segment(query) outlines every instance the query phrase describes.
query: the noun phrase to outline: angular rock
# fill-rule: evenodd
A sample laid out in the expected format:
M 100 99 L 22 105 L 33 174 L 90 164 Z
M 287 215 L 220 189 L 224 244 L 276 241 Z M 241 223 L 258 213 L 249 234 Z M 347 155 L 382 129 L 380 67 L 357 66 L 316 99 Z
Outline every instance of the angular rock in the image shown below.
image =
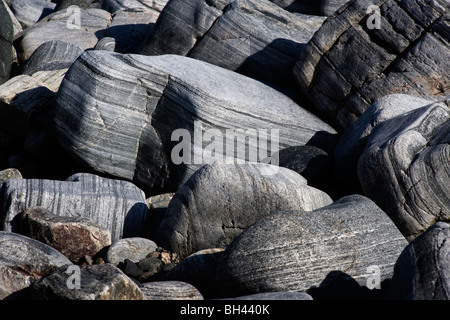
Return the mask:
M 302 292 L 264 292 L 266 293 L 261 293 L 243 296 L 225 299 L 228 300 L 282 300 L 313 300 L 312 296 L 306 293 Z
M 87 51 L 78 58 L 67 73 L 58 93 L 56 113 L 56 132 L 62 145 L 72 154 L 90 168 L 132 181 L 148 194 L 158 194 L 175 191 L 202 165 L 228 156 L 248 160 L 247 153 L 260 158 L 253 161 L 262 161 L 274 151 L 271 143 L 269 148 L 268 141 L 278 144 L 280 149 L 293 145 L 311 144 L 315 145 L 334 144 L 334 129 L 281 93 L 259 82 L 231 71 L 194 59 L 172 55 L 155 56 L 125 55 L 103 51 Z M 236 151 L 233 145 L 228 149 L 221 141 L 226 140 L 228 132 L 234 140 L 245 139 L 245 155 Z M 180 155 L 180 148 L 184 148 L 183 159 Z M 215 144 L 210 143 L 213 138 L 217 139 Z
M 408 243 L 386 214 L 369 199 L 357 194 L 342 198 L 331 205 L 311 212 L 298 211 L 280 212 L 261 219 L 245 231 L 228 246 L 218 264 L 216 276 L 218 288 L 225 297 L 275 291 L 296 291 L 307 292 L 309 288 L 333 284 L 323 282 L 334 272 L 344 273 L 359 284 L 365 286 L 371 283 L 373 275 L 372 270 L 376 270 L 380 281 L 391 278 L 396 260 Z
M 17 231 L 20 227 L 16 217 L 29 207 L 44 207 L 56 215 L 68 217 L 81 217 L 88 218 L 107 230 L 111 232 L 112 241 L 116 241 L 123 237 L 140 236 L 144 231 L 145 221 L 148 210 L 143 192 L 135 186 L 129 182 L 104 178 L 90 174 L 76 174 L 63 181 L 35 179 L 15 179 L 5 182 L 2 186 L 0 196 L 0 212 L 1 230 L 10 231 Z
M 10 295 L 31 285 L 33 281 L 52 272 L 63 265 L 71 265 L 70 260 L 61 253 L 51 247 L 36 240 L 14 233 L 0 231 L 0 299 L 3 299 Z
M 38 21 L 53 12 L 56 4 L 49 1 L 43 0 L 10 0 L 10 7 L 12 11 L 24 28 L 28 28 L 35 24 Z
M 114 265 L 117 265 L 127 259 L 131 260 L 132 262 L 137 263 L 141 260 L 145 258 L 150 253 L 156 251 L 157 245 L 153 241 L 143 238 L 136 237 L 132 238 L 127 238 L 119 240 L 113 243 L 108 249 L 106 253 L 106 261 Z
M 323 17 L 303 15 L 299 17 L 288 12 L 267 0 L 223 1 L 213 1 L 197 0 L 193 1 L 173 0 L 165 6 L 155 26 L 154 31 L 143 45 L 139 53 L 151 55 L 172 54 L 183 55 L 208 62 L 239 73 L 280 86 L 293 87 L 294 80 L 292 71 L 299 54 L 303 47 L 311 38 L 324 21 Z
M 147 282 L 141 285 L 140 289 L 142 290 L 145 295 L 147 300 L 203 300 L 203 297 L 199 291 L 195 287 L 190 284 L 178 281 L 159 281 L 157 282 Z
M 10 169 L 5 169 L 0 171 L 0 185 L 6 181 L 12 179 L 21 179 L 22 177 L 20 171 L 14 168 L 8 168 Z
M 406 237 L 411 240 L 438 221 L 450 221 L 450 161 L 450 110 L 447 105 L 440 103 L 434 103 L 411 111 L 385 121 L 376 127 L 369 137 L 366 147 L 358 162 L 358 176 L 364 193 L 380 206 L 391 218 Z
M 38 207 L 32 207 L 25 210 L 21 215 L 20 228 L 20 232 L 29 237 L 47 244 L 56 249 L 62 253 L 75 263 L 87 255 L 92 257 L 103 248 L 111 244 L 111 235 L 109 231 L 102 228 L 91 220 L 83 217 L 64 217 L 55 215 L 51 212 L 44 208 Z
M 448 30 L 449 14 L 449 5 L 447 0 L 389 1 L 356 0 L 351 2 L 341 11 L 329 18 L 315 34 L 302 52 L 294 70 L 299 92 L 308 97 L 317 112 L 342 131 L 350 126 L 376 100 L 386 95 L 394 93 L 404 93 L 420 96 L 426 95 L 445 96 L 449 95 L 450 81 L 447 71 L 450 67 L 450 50 Z M 380 21 L 380 29 L 376 24 Z
M 10 78 L 10 74 L 13 54 L 13 43 L 14 29 L 12 20 L 8 11 L 7 5 L 4 1 L 0 1 L 0 86 Z
M 437 222 L 426 231 L 411 242 L 399 257 L 395 266 L 393 280 L 393 299 L 410 300 L 450 300 L 450 224 L 442 222 Z
M 306 180 L 294 171 L 280 167 L 275 174 L 264 176 L 264 170 L 274 169 L 270 165 L 262 164 L 232 164 L 214 163 L 210 165 L 205 165 L 195 173 L 191 177 L 175 194 L 157 229 L 157 233 L 151 237 L 161 246 L 184 257 L 199 250 L 206 249 L 211 247 L 224 248 L 237 236 L 244 230 L 261 218 L 279 210 L 302 210 L 311 211 L 332 203 L 332 199 L 325 193 L 306 184 Z
M 33 283 L 32 288 L 32 297 L 36 300 L 133 300 L 145 300 L 144 294 L 134 282 L 116 267 L 110 264 L 97 264 L 99 265 L 85 266 L 70 268 L 64 266 L 58 269 L 48 276 L 44 277 Z M 79 272 L 79 282 L 77 283 L 77 272 Z M 69 288 L 68 283 L 73 287 Z
M 47 71 L 64 69 L 68 69 L 76 59 L 83 51 L 80 47 L 60 40 L 53 40 L 44 43 L 35 50 L 31 56 L 26 62 L 22 71 L 22 74 L 26 74 L 31 75 L 37 71 Z

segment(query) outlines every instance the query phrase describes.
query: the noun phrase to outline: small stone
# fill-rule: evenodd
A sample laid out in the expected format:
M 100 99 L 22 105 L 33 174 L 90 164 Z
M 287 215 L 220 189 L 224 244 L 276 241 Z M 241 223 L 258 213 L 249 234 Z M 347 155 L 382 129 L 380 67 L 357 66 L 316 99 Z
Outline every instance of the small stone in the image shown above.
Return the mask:
M 160 281 L 156 282 L 147 282 L 142 285 L 141 288 L 147 299 L 148 300 L 203 300 L 203 297 L 199 291 L 195 287 L 190 284 L 178 281 Z
M 106 262 L 116 265 L 125 260 L 128 259 L 136 263 L 143 259 L 150 253 L 156 251 L 157 245 L 153 241 L 143 238 L 135 237 L 133 238 L 127 238 L 121 239 L 112 244 L 108 249 L 106 255 Z
M 122 270 L 126 275 L 137 279 L 138 278 L 140 277 L 143 272 L 135 263 L 128 259 L 125 259 L 124 262 L 122 262 L 118 264 L 118 268 Z
M 155 274 L 161 271 L 161 266 L 162 268 L 163 263 L 160 259 L 156 258 L 145 258 L 141 260 L 140 260 L 138 264 L 139 268 L 143 271 L 149 273 Z

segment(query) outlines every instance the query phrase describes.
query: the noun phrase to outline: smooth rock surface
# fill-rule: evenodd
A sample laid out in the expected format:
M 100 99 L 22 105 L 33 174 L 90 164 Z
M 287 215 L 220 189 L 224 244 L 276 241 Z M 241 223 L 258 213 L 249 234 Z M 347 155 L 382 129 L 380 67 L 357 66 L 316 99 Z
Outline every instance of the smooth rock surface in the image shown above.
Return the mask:
M 189 176 L 204 164 L 229 157 L 251 159 L 248 154 L 259 158 L 252 161 L 262 161 L 274 153 L 277 141 L 280 149 L 293 145 L 332 145 L 336 142 L 334 129 L 281 93 L 259 82 L 231 71 L 191 58 L 172 55 L 155 56 L 125 55 L 103 51 L 87 51 L 76 60 L 66 75 L 58 93 L 55 121 L 58 139 L 66 149 L 83 163 L 94 170 L 132 181 L 150 195 L 176 191 Z M 234 147 L 229 148 L 220 142 L 226 140 L 228 132 L 235 139 L 245 139 L 245 155 L 239 154 Z M 180 148 L 186 151 L 181 159 Z
M 49 1 L 43 0 L 10 0 L 10 7 L 15 16 L 25 29 L 32 26 L 38 21 L 44 17 L 50 14 L 54 11 L 56 4 Z
M 37 206 L 46 208 L 56 215 L 60 216 L 89 218 L 107 230 L 111 232 L 112 242 L 124 237 L 140 236 L 144 232 L 143 228 L 148 210 L 143 192 L 135 186 L 128 182 L 103 178 L 89 174 L 76 174 L 63 181 L 35 179 L 15 179 L 5 182 L 2 186 L 0 196 L 0 212 L 1 230 L 10 231 L 16 231 L 19 227 L 16 217 L 28 208 Z
M 152 237 L 159 245 L 184 257 L 197 251 L 213 247 L 218 248 L 224 248 L 239 234 L 262 217 L 281 210 L 300 210 L 311 211 L 332 203 L 332 199 L 325 193 L 306 184 L 306 180 L 294 171 L 285 168 L 272 166 L 264 164 L 229 164 L 216 162 L 210 165 L 205 165 L 195 173 L 191 177 L 175 194 L 157 229 L 157 233 Z M 264 171 L 275 170 L 273 175 L 265 175 Z
M 448 31 L 449 15 L 449 4 L 447 0 L 389 1 L 356 0 L 351 2 L 341 11 L 329 18 L 315 34 L 302 52 L 294 70 L 299 92 L 308 97 L 317 112 L 342 131 L 349 127 L 376 100 L 386 95 L 394 93 L 404 93 L 420 96 L 426 95 L 445 96 L 449 95 L 450 79 L 448 75 L 450 51 Z M 367 11 L 371 5 L 378 10 Z
M 149 254 L 157 250 L 157 245 L 152 241 L 148 239 L 136 237 L 119 240 L 113 243 L 108 249 L 106 253 L 106 262 L 112 263 L 112 264 L 117 266 L 121 262 L 122 262 L 126 259 L 128 259 L 135 263 L 137 263 L 144 258 Z
M 370 267 L 378 268 L 380 281 L 391 278 L 396 260 L 408 243 L 386 214 L 369 199 L 357 194 L 342 198 L 331 205 L 311 212 L 297 211 L 281 212 L 262 218 L 244 232 L 227 247 L 218 263 L 216 277 L 219 290 L 225 297 L 229 297 L 275 291 L 298 291 L 305 292 L 309 289 L 324 284 L 324 280 L 334 272 L 344 273 L 365 287 L 371 279 Z
M 156 282 L 147 282 L 141 285 L 140 288 L 143 292 L 147 300 L 203 300 L 203 297 L 199 291 L 195 287 L 190 284 L 178 281 L 160 281 Z
M 14 233 L 0 231 L 0 299 L 3 299 L 12 294 L 31 285 L 33 281 L 52 272 L 63 265 L 71 265 L 70 260 L 61 253 L 53 248 L 36 240 Z

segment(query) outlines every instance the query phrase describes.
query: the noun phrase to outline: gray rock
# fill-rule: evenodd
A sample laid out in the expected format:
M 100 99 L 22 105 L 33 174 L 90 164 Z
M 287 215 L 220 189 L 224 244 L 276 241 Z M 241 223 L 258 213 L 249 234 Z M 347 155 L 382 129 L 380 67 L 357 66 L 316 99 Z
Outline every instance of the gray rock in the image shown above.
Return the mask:
M 47 71 L 64 69 L 68 69 L 77 58 L 84 51 L 80 48 L 70 43 L 58 40 L 52 40 L 44 43 L 35 50 L 31 56 L 26 62 L 22 71 L 22 74 L 26 74 L 31 75 L 37 71 Z
M 350 2 L 350 0 L 321 0 L 320 3 L 320 14 L 326 16 L 330 16 L 334 14 L 335 12 L 346 4 Z
M 212 247 L 219 248 L 224 248 L 239 234 L 259 219 L 274 212 L 281 210 L 302 210 L 311 211 L 332 203 L 332 199 L 325 193 L 306 184 L 306 180 L 294 171 L 280 167 L 275 174 L 264 176 L 264 170 L 273 169 L 270 165 L 262 164 L 232 164 L 214 163 L 204 166 L 195 173 L 191 177 L 175 194 L 157 229 L 157 233 L 151 237 L 161 246 L 184 257 L 194 252 Z
M 110 37 L 104 37 L 98 41 L 94 48 L 94 50 L 102 50 L 114 52 L 116 47 L 116 41 L 114 38 Z
M 44 17 L 50 14 L 54 11 L 56 4 L 49 1 L 43 0 L 10 0 L 10 7 L 12 11 L 18 20 L 22 25 L 24 29 L 30 27 L 38 21 Z
M 194 59 L 173 55 L 151 56 L 120 54 L 97 50 L 84 52 L 75 62 L 66 75 L 58 93 L 55 119 L 57 135 L 62 146 L 86 165 L 94 170 L 132 181 L 150 195 L 175 191 L 194 172 L 204 164 L 229 157 L 250 160 L 248 154 L 258 157 L 254 149 L 258 150 L 259 158 L 254 161 L 261 161 L 274 152 L 270 140 L 275 146 L 278 133 L 280 149 L 293 145 L 311 144 L 315 145 L 334 144 L 334 129 L 281 93 L 259 82 L 231 71 Z M 219 141 L 227 138 L 226 128 L 234 139 L 245 139 L 245 155 L 238 153 L 234 146 L 226 147 Z M 182 145 L 190 159 L 181 158 L 176 164 L 174 156 L 178 157 Z M 266 133 L 266 145 L 260 143 Z M 217 138 L 217 144 L 211 144 L 212 138 Z
M 159 281 L 157 282 L 147 282 L 141 285 L 140 289 L 142 290 L 145 295 L 147 300 L 203 300 L 203 297 L 199 291 L 195 287 L 190 284 L 178 281 Z
M 291 300 L 313 300 L 312 296 L 306 293 L 302 292 L 266 292 L 264 293 L 260 293 L 231 298 L 223 299 L 226 300 L 264 300 L 262 301 L 271 300 L 276 300 L 280 301 Z
M 46 208 L 54 214 L 60 216 L 89 218 L 102 227 L 111 232 L 112 242 L 124 237 L 140 236 L 144 232 L 143 228 L 148 210 L 143 192 L 135 186 L 129 182 L 104 178 L 90 174 L 76 174 L 64 181 L 33 179 L 15 179 L 5 182 L 2 186 L 0 195 L 1 203 L 0 212 L 1 230 L 10 231 L 18 231 L 19 225 L 16 216 L 28 208 L 37 206 Z
M 450 66 L 447 25 L 449 20 L 448 0 L 419 0 L 414 2 L 388 0 L 358 0 L 350 2 L 346 8 L 328 19 L 314 35 L 300 55 L 294 69 L 298 90 L 311 101 L 316 111 L 342 131 L 350 126 L 376 100 L 386 95 L 394 93 L 404 93 L 419 96 L 428 95 L 433 96 L 447 96 L 450 92 L 448 70 Z M 379 9 L 379 14 L 367 9 L 372 5 Z M 380 28 L 372 21 L 380 20 Z
M 310 212 L 299 211 L 281 212 L 262 218 L 244 232 L 227 247 L 218 264 L 216 276 L 219 290 L 226 297 L 276 291 L 293 291 L 308 292 L 310 288 L 329 285 L 333 283 L 324 281 L 334 272 L 344 273 L 363 287 L 372 282 L 372 271 L 376 270 L 380 281 L 391 278 L 396 260 L 408 243 L 386 214 L 369 199 L 358 195 L 353 195 L 341 199 L 326 207 Z
M 197 0 L 193 1 L 173 0 L 166 5 L 160 16 L 154 30 L 142 47 L 139 53 L 151 55 L 172 54 L 184 55 L 220 66 L 263 81 L 286 87 L 293 87 L 294 81 L 292 71 L 300 51 L 322 24 L 325 18 L 316 16 L 300 15 L 294 15 L 267 0 L 223 1 L 213 1 Z
M 106 261 L 114 265 L 117 265 L 127 259 L 131 260 L 132 262 L 137 263 L 141 260 L 145 258 L 150 253 L 156 251 L 157 245 L 152 241 L 148 239 L 136 237 L 131 238 L 127 238 L 119 240 L 113 243 L 108 249 L 106 253 Z
M 411 242 L 399 257 L 395 266 L 392 286 L 394 299 L 411 300 L 450 300 L 450 224 L 442 222 L 437 222 L 426 231 Z
M 70 260 L 61 253 L 51 247 L 36 240 L 14 233 L 0 231 L 0 280 L 0 299 L 4 299 L 18 291 L 29 287 L 35 280 L 52 272 L 63 265 L 71 265 Z
M 99 264 L 79 267 L 79 283 L 76 281 L 77 269 L 68 269 L 68 266 L 64 266 L 58 269 L 53 273 L 34 282 L 32 286 L 32 297 L 36 300 L 135 300 L 145 300 L 145 296 L 138 286 L 118 268 L 110 264 Z M 73 285 L 73 288 L 68 288 Z
M 101 8 L 103 0 L 59 0 L 54 10 L 57 11 L 64 10 L 70 7 L 71 6 L 76 6 L 80 8 L 80 9 Z
M 111 244 L 111 233 L 98 225 L 89 219 L 81 217 L 64 217 L 55 215 L 51 212 L 44 208 L 38 207 L 32 207 L 25 210 L 20 217 L 20 233 L 47 244 L 56 249 L 62 253 L 75 263 L 87 255 L 92 257 L 103 248 Z
M 161 270 L 163 263 L 160 259 L 152 257 L 146 257 L 138 262 L 138 267 L 144 272 L 148 273 L 149 275 L 153 275 L 161 271 Z
M 116 266 L 120 269 L 128 276 L 136 279 L 140 279 L 139 278 L 143 273 L 143 271 L 139 268 L 137 264 L 132 261 L 128 259 L 126 259 L 122 262 L 121 262 Z
M 268 0 L 274 3 L 286 10 L 290 12 L 295 12 L 313 15 L 321 15 L 321 2 L 325 1 L 323 0 L 272 0 Z
M 13 54 L 12 55 L 13 43 L 14 29 L 12 20 L 8 11 L 8 7 L 4 1 L 1 1 L 0 4 L 0 86 L 10 78 L 10 74 Z
M 106 10 L 113 13 L 119 10 L 128 9 L 137 9 L 149 12 L 161 12 L 166 4 L 167 4 L 168 0 L 102 0 L 102 9 Z
M 450 170 L 449 163 L 450 141 L 450 110 L 446 104 L 440 103 L 433 103 L 411 111 L 385 121 L 376 127 L 370 135 L 365 149 L 358 162 L 358 176 L 364 193 L 380 206 L 391 218 L 406 237 L 411 240 L 438 221 L 448 221 L 450 217 Z
M 13 179 L 21 179 L 22 177 L 22 175 L 19 170 L 18 170 L 14 168 L 8 168 L 10 169 L 5 169 L 0 171 L 0 185 L 8 180 Z

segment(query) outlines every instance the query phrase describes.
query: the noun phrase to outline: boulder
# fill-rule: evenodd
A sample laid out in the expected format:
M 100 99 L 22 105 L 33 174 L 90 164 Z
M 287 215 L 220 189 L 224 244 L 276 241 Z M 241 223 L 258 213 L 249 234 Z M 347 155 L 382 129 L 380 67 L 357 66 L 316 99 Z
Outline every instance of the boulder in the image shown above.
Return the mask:
M 33 207 L 42 207 L 59 216 L 70 217 L 82 217 L 90 219 L 110 232 L 112 241 L 116 241 L 123 237 L 140 236 L 144 231 L 145 221 L 148 210 L 143 192 L 131 183 L 123 181 L 104 178 L 90 174 L 76 174 L 64 181 L 37 179 L 13 179 L 5 182 L 0 191 L 0 212 L 1 230 L 16 232 L 20 227 L 18 215 L 28 208 Z
M 62 146 L 83 163 L 94 170 L 132 181 L 149 195 L 174 192 L 202 165 L 229 157 L 255 162 L 265 160 L 280 149 L 293 145 L 334 145 L 335 130 L 286 96 L 262 83 L 236 73 L 195 59 L 173 55 L 152 56 L 120 54 L 97 50 L 84 52 L 74 63 L 66 75 L 58 93 L 55 119 L 57 135 Z M 269 159 L 273 165 L 277 159 Z M 237 142 L 238 148 L 230 143 Z
M 21 290 L 29 287 L 35 280 L 52 272 L 63 265 L 71 265 L 70 260 L 58 251 L 51 247 L 38 241 L 19 234 L 1 231 L 0 232 L 0 299 L 3 299 Z
M 218 264 L 216 273 L 217 285 L 224 298 L 273 291 L 297 291 L 309 293 L 309 289 L 321 286 L 331 286 L 333 282 L 327 280 L 337 271 L 363 286 L 377 287 L 383 281 L 392 277 L 395 262 L 408 243 L 386 214 L 369 199 L 359 195 L 351 195 L 343 198 L 326 207 L 311 212 L 301 211 L 280 212 L 260 219 L 240 235 L 226 248 Z
M 370 135 L 365 148 L 358 162 L 358 176 L 364 193 L 389 215 L 404 235 L 411 240 L 431 226 L 437 221 L 450 221 L 450 168 L 449 164 L 450 146 L 450 110 L 446 104 L 440 103 L 433 103 L 397 116 L 385 121 L 377 126 Z
M 399 257 L 395 266 L 393 280 L 393 299 L 406 300 L 450 300 L 450 224 L 442 222 L 438 222 L 412 241 L 405 249 Z
M 149 254 L 157 250 L 157 245 L 152 241 L 148 239 L 137 237 L 133 237 L 119 240 L 115 242 L 107 249 L 106 256 L 106 261 L 112 264 L 117 266 L 121 262 L 125 261 L 126 258 L 133 262 L 136 263 L 145 258 Z
M 10 75 L 13 54 L 12 53 L 13 47 L 13 43 L 14 29 L 12 20 L 8 11 L 7 5 L 4 1 L 0 1 L 0 86 L 9 79 Z
M 58 269 L 49 275 L 34 282 L 31 288 L 33 299 L 38 300 L 138 300 L 145 300 L 145 296 L 137 284 L 116 267 L 110 264 L 97 264 L 99 265 L 75 266 L 64 266 Z
M 29 237 L 45 243 L 58 250 L 75 263 L 79 261 L 87 255 L 92 257 L 103 248 L 111 244 L 111 235 L 109 231 L 104 229 L 89 219 L 81 217 L 67 217 L 55 215 L 46 209 L 39 207 L 32 207 L 25 210 L 20 217 L 20 232 Z
M 10 0 L 9 3 L 11 9 L 15 16 L 22 25 L 24 29 L 28 28 L 35 24 L 38 21 L 53 12 L 56 4 L 49 1 L 43 0 Z
M 376 0 L 357 0 L 350 3 L 324 22 L 302 51 L 294 69 L 298 92 L 307 97 L 312 103 L 315 110 L 327 121 L 343 131 L 362 115 L 367 108 L 378 99 L 386 95 L 396 93 L 405 93 L 418 96 L 428 95 L 435 96 L 445 96 L 449 95 L 450 81 L 447 71 L 450 67 L 450 48 L 447 28 L 449 21 L 448 0 L 420 0 L 412 2 L 404 0 Z
M 195 287 L 190 284 L 178 281 L 159 281 L 155 282 L 147 282 L 141 285 L 140 288 L 143 292 L 147 300 L 203 300 L 203 297 L 199 291 Z
M 192 1 L 172 0 L 164 8 L 153 31 L 138 53 L 151 55 L 172 54 L 183 55 L 208 62 L 239 73 L 283 87 L 293 88 L 294 81 L 292 70 L 298 58 L 300 51 L 322 24 L 325 18 L 316 16 L 300 15 L 294 15 L 267 0 L 243 0 L 212 1 L 198 0 Z

